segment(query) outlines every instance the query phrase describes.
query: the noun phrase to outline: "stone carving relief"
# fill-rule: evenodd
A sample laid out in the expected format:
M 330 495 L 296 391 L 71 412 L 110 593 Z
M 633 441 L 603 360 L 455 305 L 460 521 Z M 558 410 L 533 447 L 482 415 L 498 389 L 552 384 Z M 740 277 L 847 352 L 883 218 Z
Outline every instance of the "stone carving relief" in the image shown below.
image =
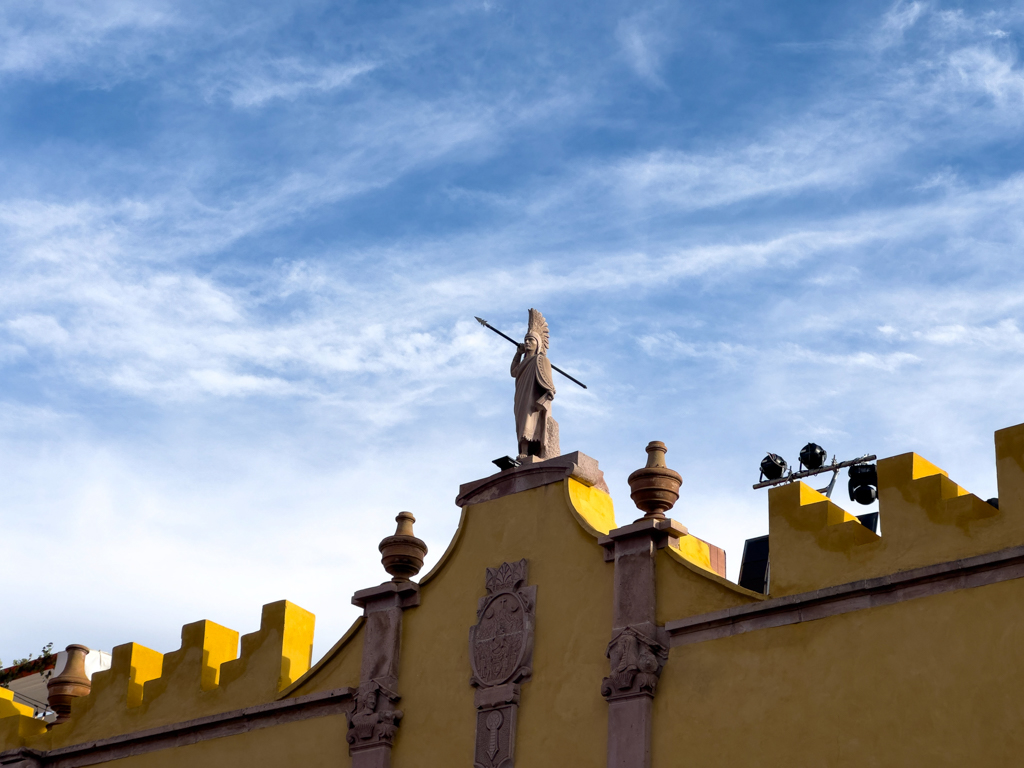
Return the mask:
M 642 695 L 654 696 L 658 680 L 668 657 L 668 645 L 656 637 L 659 633 L 658 628 L 652 625 L 643 627 L 627 626 L 615 633 L 606 653 L 610 661 L 611 675 L 602 680 L 601 693 L 607 700 Z
M 526 559 L 513 563 L 504 563 L 497 568 L 487 568 L 485 581 L 488 594 L 478 603 L 477 624 L 470 629 L 469 646 L 472 671 L 471 684 L 477 688 L 475 699 L 477 710 L 475 768 L 511 768 L 514 764 L 515 729 L 520 695 L 520 684 L 530 678 L 531 674 L 536 593 L 537 586 L 527 586 L 527 563 Z
M 355 697 L 355 706 L 353 712 L 348 715 L 349 729 L 346 738 L 353 751 L 383 744 L 392 744 L 399 722 L 403 715 L 402 711 L 392 707 L 393 703 L 398 701 L 399 696 L 374 680 L 360 684 Z

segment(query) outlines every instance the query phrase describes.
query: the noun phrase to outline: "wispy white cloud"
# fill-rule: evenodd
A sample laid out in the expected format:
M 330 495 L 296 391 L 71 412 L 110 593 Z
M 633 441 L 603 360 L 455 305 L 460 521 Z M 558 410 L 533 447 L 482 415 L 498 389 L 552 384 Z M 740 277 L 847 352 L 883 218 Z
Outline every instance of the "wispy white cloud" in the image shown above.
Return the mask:
M 285 596 L 321 613 L 318 649 L 328 647 L 346 622 L 336 594 L 378 577 L 375 542 L 391 531 L 393 511 L 412 505 L 435 558 L 455 526 L 454 487 L 488 471 L 487 458 L 510 450 L 508 346 L 472 322 L 479 313 L 518 334 L 527 305 L 550 315 L 556 359 L 592 385 L 586 392 L 561 387 L 556 405 L 566 449 L 581 447 L 599 457 L 621 505 L 647 438 L 668 439 L 687 481 L 686 525 L 738 555 L 744 537 L 762 532 L 764 502 L 747 491 L 761 450 L 827 435 L 830 450 L 859 454 L 920 450 L 980 493 L 991 483 L 990 432 L 1024 409 L 1021 287 L 1016 263 L 1024 243 L 1024 179 L 1016 167 L 980 178 L 953 162 L 1015 134 L 1020 109 L 1019 64 L 1005 32 L 1016 23 L 1006 14 L 947 13 L 925 3 L 900 3 L 852 43 L 816 47 L 846 57 L 841 73 L 791 109 L 765 110 L 750 124 L 688 134 L 674 125 L 594 151 L 594 132 L 626 130 L 598 110 L 594 96 L 624 60 L 648 86 L 668 88 L 683 35 L 642 15 L 606 22 L 608 65 L 544 71 L 535 82 L 512 74 L 479 87 L 474 66 L 491 77 L 505 53 L 460 62 L 451 84 L 428 94 L 382 86 L 383 77 L 408 78 L 387 56 L 338 48 L 319 55 L 299 47 L 226 46 L 172 75 L 177 86 L 196 84 L 195 108 L 246 121 L 246 130 L 290 106 L 315 126 L 273 125 L 289 143 L 268 146 L 266 164 L 231 150 L 249 134 L 206 134 L 214 149 L 182 140 L 174 157 L 133 157 L 110 165 L 161 182 L 82 192 L 25 184 L 0 201 L 0 358 L 9 388 L 0 407 L 0 465 L 5 466 L 5 525 L 48 515 L 54 540 L 86 542 L 96 559 L 94 580 L 114 586 L 128 545 L 156 565 L 123 591 L 113 586 L 72 623 L 94 621 L 102 643 L 136 640 L 169 650 L 180 623 L 206 615 L 245 631 L 255 624 L 259 603 Z M 54 49 L 8 8 L 0 41 L 27 35 L 0 65 L 11 77 L 89 68 L 109 42 L 109 60 L 136 64 L 146 42 L 181 23 L 174 8 L 101 4 L 93 22 L 49 5 Z M 30 630 L 50 640 L 51 619 L 76 610 L 66 602 L 36 620 Z M 444 42 L 442 26 L 423 26 L 416 55 Z M 124 618 L 123 606 L 142 593 L 161 610 Z M 530 49 L 531 67 L 568 43 L 560 39 Z M 38 555 L 15 553 L 7 567 L 31 574 Z M 239 585 L 228 605 L 210 583 Z M 379 214 L 387 223 L 375 229 L 350 220 Z M 280 239 L 276 259 L 255 247 Z M 636 81 L 618 75 L 617 86 L 635 95 Z
M 895 45 L 901 42 L 906 31 L 914 26 L 925 12 L 928 4 L 915 0 L 909 3 L 904 0 L 898 0 L 883 17 L 882 22 L 875 32 L 874 43 L 881 48 Z
M 954 87 L 958 84 L 967 92 L 981 92 L 993 98 L 1000 108 L 1019 108 L 1024 102 L 1024 73 L 1015 58 L 1005 53 L 1001 54 L 991 49 L 976 47 L 968 47 L 956 51 L 949 58 L 949 68 L 953 77 L 950 85 Z
M 620 21 L 617 26 L 616 36 L 626 61 L 638 77 L 649 85 L 663 90 L 666 85 L 660 73 L 661 67 L 662 50 L 665 44 L 664 38 L 644 15 L 637 15 Z
M 705 277 L 817 264 L 873 242 L 903 242 L 952 228 L 960 235 L 984 230 L 994 211 L 1019 211 L 1023 179 L 1013 179 L 997 189 L 971 192 L 895 212 L 883 211 L 837 220 L 829 226 L 762 240 L 675 249 L 661 255 L 629 253 L 591 257 L 566 274 L 537 262 L 528 281 L 474 267 L 464 270 L 439 269 L 432 258 L 420 259 L 427 267 L 384 283 L 391 299 L 386 307 L 376 307 L 379 286 L 369 293 L 346 288 L 345 273 L 286 261 L 267 278 L 274 287 L 268 294 L 228 288 L 213 277 L 181 273 L 180 267 L 163 263 L 123 268 L 135 254 L 129 249 L 107 239 L 101 258 L 70 261 L 68 255 L 87 249 L 107 223 L 101 218 L 82 229 L 78 241 L 64 228 L 48 226 L 57 238 L 61 257 L 42 247 L 45 268 L 8 274 L 9 291 L 4 302 L 9 342 L 72 359 L 78 375 L 143 396 L 185 398 L 207 395 L 331 396 L 330 377 L 350 374 L 401 375 L 402 385 L 425 384 L 483 351 L 471 325 L 453 332 L 417 331 L 450 316 L 450 308 L 467 300 L 501 306 L 562 293 L 563 284 L 598 295 L 623 289 L 642 290 Z M 263 305 L 278 296 L 331 297 L 342 300 L 281 317 L 264 316 Z M 675 355 L 727 358 L 744 349 L 730 344 L 687 346 L 676 340 L 671 347 Z M 888 367 L 910 358 L 855 355 L 829 358 L 841 364 Z M 54 221 L 79 221 L 81 212 L 54 215 Z M 32 264 L 38 263 L 41 238 L 33 238 Z
M 224 93 L 233 105 L 240 108 L 257 108 L 278 100 L 290 101 L 309 94 L 327 93 L 348 87 L 358 78 L 376 69 L 379 65 L 373 62 L 361 62 L 313 64 L 294 58 L 284 58 L 261 63 L 246 61 L 233 72 L 222 75 L 205 87 L 211 94 Z
M 54 79 L 68 73 L 68 68 L 79 65 L 86 59 L 125 66 L 144 58 L 152 41 L 146 39 L 146 35 L 171 29 L 181 24 L 176 5 L 158 0 L 49 0 L 37 1 L 9 0 L 0 5 L 0 73 L 41 76 L 46 79 Z

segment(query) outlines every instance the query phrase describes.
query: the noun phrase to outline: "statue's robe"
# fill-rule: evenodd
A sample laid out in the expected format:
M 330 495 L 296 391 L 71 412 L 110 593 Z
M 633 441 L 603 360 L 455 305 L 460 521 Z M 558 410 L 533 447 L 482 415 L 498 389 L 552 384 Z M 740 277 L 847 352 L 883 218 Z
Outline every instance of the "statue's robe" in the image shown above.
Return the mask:
M 553 384 L 551 365 L 545 354 L 535 354 L 524 357 L 518 365 L 513 364 L 511 374 L 516 380 L 514 407 L 518 440 L 534 441 L 543 443 L 546 432 L 546 422 L 550 409 L 551 399 L 546 395 L 555 396 L 555 388 Z

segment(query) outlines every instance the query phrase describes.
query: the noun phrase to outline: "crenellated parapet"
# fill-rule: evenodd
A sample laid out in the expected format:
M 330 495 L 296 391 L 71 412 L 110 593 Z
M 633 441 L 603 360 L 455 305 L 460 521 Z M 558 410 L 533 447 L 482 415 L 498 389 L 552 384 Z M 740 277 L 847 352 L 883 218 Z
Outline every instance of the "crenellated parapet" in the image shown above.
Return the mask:
M 33 708 L 13 701 L 13 692 L 5 688 L 0 688 L 0 751 L 6 748 L 4 745 L 16 746 L 22 744 L 24 740 L 45 733 L 47 725 L 42 721 L 33 718 Z
M 877 547 L 881 538 L 862 525 L 857 518 L 814 489 L 799 481 L 791 484 L 773 488 L 769 491 L 770 595 L 777 596 L 797 593 L 851 580 L 844 575 L 850 570 L 850 561 L 858 556 L 867 557 L 865 547 Z
M 643 516 L 620 526 L 596 461 L 578 453 L 514 466 L 462 487 L 460 528 L 431 572 L 415 583 L 427 551 L 406 511 L 379 547 L 390 580 L 354 593 L 363 615 L 315 667 L 310 667 L 314 617 L 286 600 L 264 606 L 259 630 L 245 635 L 205 619 L 182 627 L 180 647 L 165 654 L 131 643 L 113 649 L 111 668 L 67 696 L 68 720 L 49 729 L 0 689 L 0 765 L 62 768 L 116 763 L 126 768 L 333 765 L 355 768 L 468 765 L 490 768 L 575 764 L 661 768 L 687 761 L 709 766 L 870 764 L 882 755 L 890 765 L 973 764 L 1012 765 L 1020 752 L 1018 691 L 1023 681 L 1014 662 L 1024 639 L 1024 622 L 1016 608 L 1024 595 L 1024 424 L 995 433 L 999 499 L 989 503 L 952 481 L 946 472 L 912 452 L 882 459 L 871 474 L 878 492 L 881 536 L 863 525 L 845 505 L 797 482 L 770 490 L 770 594 L 747 590 L 725 579 L 725 553 L 666 515 L 687 513 L 681 475 L 665 465 L 665 444 L 650 442 L 645 465 L 628 477 L 632 497 Z
M 860 524 L 855 516 L 801 481 L 769 490 L 770 564 L 770 595 L 777 598 L 978 555 L 1024 544 L 1024 424 L 998 431 L 995 435 L 999 499 L 991 504 L 953 482 L 945 471 L 912 452 L 877 461 L 879 515 L 882 529 L 880 537 Z
M 908 453 L 878 461 L 879 514 L 885 517 L 885 535 L 892 540 L 893 555 L 904 568 L 963 557 L 981 553 L 971 542 L 999 521 L 999 510 L 952 481 L 945 472 L 916 454 Z M 1004 514 L 1001 522 L 1007 522 Z
M 111 669 L 93 674 L 91 694 L 72 701 L 70 720 L 45 732 L 45 724 L 26 716 L 32 714 L 13 702 L 5 706 L 10 693 L 0 688 L 0 751 L 22 746 L 38 749 L 50 749 L 99 740 L 271 702 L 310 667 L 314 625 L 314 615 L 284 600 L 263 606 L 260 630 L 242 637 L 239 656 L 239 633 L 210 621 L 199 621 L 183 626 L 181 648 L 164 655 L 133 642 L 115 647 L 112 652 Z

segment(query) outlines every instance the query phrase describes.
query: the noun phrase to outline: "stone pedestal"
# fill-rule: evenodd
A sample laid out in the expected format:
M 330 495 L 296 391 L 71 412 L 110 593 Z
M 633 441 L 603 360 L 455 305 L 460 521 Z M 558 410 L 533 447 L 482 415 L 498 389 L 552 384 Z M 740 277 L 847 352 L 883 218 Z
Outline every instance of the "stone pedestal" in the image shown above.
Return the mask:
M 378 586 L 356 592 L 352 599 L 353 604 L 364 609 L 365 622 L 359 687 L 355 695 L 355 706 L 349 716 L 347 739 L 353 768 L 390 768 L 392 745 L 404 713 L 396 706 L 399 700 L 398 685 L 403 611 L 420 604 L 420 587 L 407 579 L 419 572 L 428 547 L 413 534 L 414 516 L 408 512 L 402 512 L 395 518 L 398 525 L 395 534 L 384 538 L 379 546 L 384 567 L 395 578 Z
M 347 734 L 353 768 L 390 768 L 390 754 L 396 732 L 403 714 L 396 706 L 400 698 L 398 691 L 399 658 L 402 628 L 402 614 L 405 609 L 419 605 L 419 586 L 411 582 L 387 582 L 377 587 L 359 591 L 353 597 L 352 603 L 364 608 L 365 624 L 359 687 L 356 694 L 354 711 L 349 716 L 349 730 Z
M 606 652 L 610 665 L 610 674 L 602 682 L 601 692 L 609 703 L 608 742 L 608 768 L 650 768 L 650 755 L 652 702 L 663 666 L 668 661 L 668 637 L 663 628 L 656 626 L 655 551 L 686 534 L 686 529 L 674 520 L 663 518 L 644 518 L 631 525 L 613 530 L 598 541 L 605 547 L 606 559 L 615 562 L 612 637 Z
M 650 768 L 653 700 L 662 669 L 668 660 L 668 635 L 656 622 L 655 552 L 688 534 L 686 527 L 663 515 L 676 503 L 681 477 L 664 465 L 665 445 L 653 441 L 648 447 L 648 465 L 629 477 L 634 502 L 646 515 L 633 523 L 613 530 L 598 540 L 605 549 L 605 560 L 614 563 L 613 630 L 606 653 L 611 673 L 602 681 L 601 690 L 609 705 L 607 764 L 609 768 Z

